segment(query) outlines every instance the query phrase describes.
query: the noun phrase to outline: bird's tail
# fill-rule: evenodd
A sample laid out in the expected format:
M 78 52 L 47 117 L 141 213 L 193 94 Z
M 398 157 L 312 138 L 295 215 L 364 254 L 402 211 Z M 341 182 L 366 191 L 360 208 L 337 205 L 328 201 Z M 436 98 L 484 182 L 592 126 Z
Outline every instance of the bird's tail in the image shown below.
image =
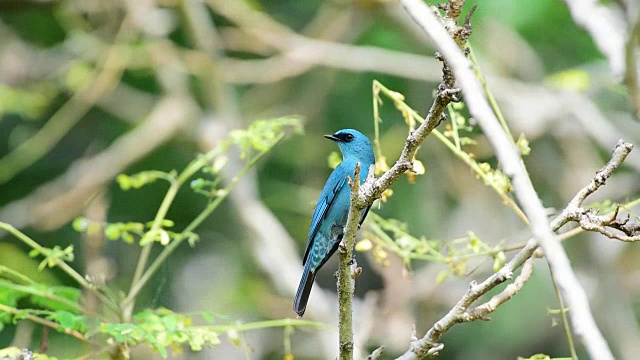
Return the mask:
M 298 317 L 303 317 L 309 297 L 312 286 L 315 278 L 315 272 L 310 269 L 310 259 L 307 259 L 304 269 L 294 301 L 294 310 L 298 315 Z

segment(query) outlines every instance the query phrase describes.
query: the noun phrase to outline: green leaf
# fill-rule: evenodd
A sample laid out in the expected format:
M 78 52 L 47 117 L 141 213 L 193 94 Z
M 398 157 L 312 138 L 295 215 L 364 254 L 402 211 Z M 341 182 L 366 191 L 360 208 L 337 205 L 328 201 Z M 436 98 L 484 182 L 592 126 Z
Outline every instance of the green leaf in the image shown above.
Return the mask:
M 40 284 L 29 285 L 24 287 L 33 289 L 32 291 L 27 293 L 30 295 L 30 300 L 35 304 L 43 308 L 54 311 L 64 311 L 76 313 L 77 308 L 70 305 L 61 300 L 54 299 L 56 298 L 60 298 L 72 303 L 78 304 L 82 292 L 77 288 L 65 286 L 51 286 Z
M 530 154 L 531 150 L 529 143 L 524 134 L 525 133 L 521 133 L 516 143 L 516 147 L 522 156 L 527 156 Z
M 186 236 L 186 237 L 188 244 L 192 247 L 194 247 L 197 242 L 198 240 L 199 242 L 199 235 L 195 233 L 191 232 L 187 232 L 189 233 L 184 233 L 181 235 Z
M 451 274 L 449 270 L 443 270 L 439 272 L 436 278 L 436 283 L 438 284 L 442 284 Z
M 253 150 L 260 152 L 266 151 L 274 145 L 279 137 L 287 131 L 292 131 L 295 133 L 302 133 L 302 124 L 300 119 L 295 117 L 284 117 L 275 119 L 263 120 L 258 120 L 254 122 L 245 130 L 235 130 L 229 133 L 231 142 L 237 145 L 241 148 L 241 158 L 246 158 L 249 153 Z
M 121 234 L 120 226 L 117 224 L 108 224 L 105 228 L 104 232 L 106 237 L 110 240 L 116 240 L 120 238 Z
M 211 166 L 211 172 L 214 174 L 219 174 L 228 161 L 228 157 L 224 155 L 219 155 L 219 156 L 215 158 Z
M 121 188 L 122 190 L 137 189 L 152 183 L 159 179 L 165 179 L 169 181 L 175 178 L 175 174 L 151 170 L 153 171 L 145 171 L 132 175 L 121 174 L 117 176 L 116 180 Z
M 102 225 L 98 222 L 92 220 L 85 217 L 77 217 L 72 224 L 73 229 L 78 232 L 85 233 L 90 234 L 88 235 L 97 234 L 100 230 Z
M 506 256 L 504 252 L 502 251 L 501 251 L 494 255 L 493 270 L 496 271 L 500 270 L 505 263 L 506 261 Z
M 73 314 L 69 312 L 65 311 L 57 311 L 48 316 L 48 320 L 49 319 L 56 322 L 61 325 L 64 329 L 73 330 L 83 333 L 87 331 L 87 320 L 85 316 Z
M 551 360 L 551 359 L 548 355 L 542 354 L 537 354 L 527 358 L 518 357 L 518 360 Z
M 76 231 L 81 233 L 86 231 L 88 227 L 89 222 L 87 218 L 83 217 L 76 217 L 72 223 L 72 228 Z
M 226 333 L 227 336 L 231 342 L 235 345 L 239 347 L 241 343 L 239 334 L 238 333 L 235 329 L 228 329 Z
M 86 85 L 91 79 L 93 75 L 93 67 L 89 64 L 83 61 L 79 61 L 74 63 L 67 71 L 65 80 L 65 84 L 70 90 L 74 91 L 78 91 Z
M 0 83 L 0 114 L 15 114 L 23 116 L 27 118 L 35 119 L 41 117 L 48 107 L 50 103 L 57 93 L 57 89 L 49 84 L 38 84 L 24 88 L 15 88 Z

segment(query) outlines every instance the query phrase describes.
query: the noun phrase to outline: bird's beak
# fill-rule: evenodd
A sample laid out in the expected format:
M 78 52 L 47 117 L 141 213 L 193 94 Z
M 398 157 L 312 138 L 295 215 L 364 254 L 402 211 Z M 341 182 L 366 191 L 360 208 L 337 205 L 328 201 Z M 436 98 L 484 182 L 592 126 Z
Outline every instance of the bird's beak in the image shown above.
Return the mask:
M 341 141 L 341 139 L 334 135 L 332 134 L 328 134 L 330 135 L 324 135 L 324 137 L 333 141 Z

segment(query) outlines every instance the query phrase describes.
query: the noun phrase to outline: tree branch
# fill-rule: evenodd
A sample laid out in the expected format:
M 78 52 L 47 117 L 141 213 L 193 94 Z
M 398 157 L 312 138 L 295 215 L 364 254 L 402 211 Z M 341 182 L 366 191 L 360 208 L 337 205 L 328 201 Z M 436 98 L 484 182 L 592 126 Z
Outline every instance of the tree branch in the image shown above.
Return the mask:
M 403 6 L 413 18 L 436 43 L 437 47 L 445 57 L 464 93 L 465 99 L 473 117 L 477 120 L 494 149 L 506 175 L 510 177 L 516 195 L 531 223 L 533 235 L 544 251 L 555 281 L 571 309 L 571 318 L 574 331 L 582 337 L 583 342 L 592 358 L 603 359 L 613 359 L 613 355 L 593 319 L 586 294 L 577 280 L 562 246 L 555 237 L 546 217 L 545 210 L 532 185 L 514 144 L 510 141 L 484 98 L 482 88 L 472 71 L 469 62 L 429 8 L 419 0 L 400 0 Z M 531 256 L 524 251 L 528 250 L 532 254 L 537 242 L 531 241 L 509 264 L 492 276 L 501 279 L 511 275 L 510 271 L 502 271 L 517 259 L 521 259 L 520 264 Z M 426 355 L 427 351 L 412 344 L 412 349 L 403 357 L 408 359 Z M 439 321 L 430 331 L 441 333 L 442 327 Z M 422 343 L 417 345 L 429 346 L 428 332 Z M 477 293 L 473 282 L 468 292 Z M 449 327 L 454 323 L 448 323 Z
M 524 262 L 520 275 L 500 293 L 494 296 L 488 301 L 470 310 L 463 314 L 463 321 L 472 321 L 478 319 L 486 319 L 487 315 L 495 311 L 497 307 L 509 300 L 522 289 L 525 282 L 528 281 L 532 273 L 534 265 L 533 258 L 531 257 Z
M 360 163 L 357 162 L 353 176 L 353 180 L 349 177 L 349 185 L 351 189 L 351 204 L 345 228 L 351 231 L 345 231 L 339 247 L 338 287 L 339 315 L 339 355 L 340 360 L 353 360 L 353 337 L 352 312 L 352 304 L 355 282 L 355 277 L 359 274 L 357 270 L 357 264 L 353 258 L 353 251 L 358 224 L 361 217 L 362 210 L 366 207 L 354 206 L 358 199 L 360 183 Z M 373 174 L 373 165 L 369 172 Z
M 410 360 L 419 359 L 428 355 L 434 355 L 443 348 L 443 344 L 437 343 L 447 330 L 457 323 L 483 319 L 500 305 L 512 298 L 522 287 L 529 277 L 533 268 L 533 262 L 532 257 L 538 247 L 536 240 L 532 238 L 527 243 L 524 248 L 520 251 L 501 269 L 479 284 L 472 282 L 468 290 L 450 311 L 442 318 L 421 338 L 414 337 L 411 342 L 410 349 L 397 359 Z M 572 201 L 550 224 L 553 231 L 557 231 L 568 222 L 574 207 L 573 202 L 580 198 L 580 203 L 588 196 L 604 185 L 606 180 L 611 176 L 613 172 L 625 159 L 632 147 L 627 143 L 620 141 L 614 151 L 612 158 L 603 168 L 599 170 L 591 181 L 579 191 Z M 512 278 L 513 272 L 522 266 L 521 274 L 500 293 L 491 298 L 488 302 L 467 310 L 475 301 L 498 285 Z
M 617 206 L 615 211 L 610 215 L 599 215 L 591 209 L 586 209 L 582 206 L 585 199 L 603 185 L 615 170 L 624 160 L 633 149 L 633 145 L 622 140 L 619 140 L 613 152 L 610 161 L 601 169 L 596 174 L 589 184 L 579 191 L 569 204 L 564 214 L 563 222 L 576 221 L 584 230 L 598 232 L 610 238 L 626 242 L 634 242 L 640 240 L 640 225 L 636 222 L 631 222 L 629 217 L 622 219 L 618 218 L 620 206 Z M 619 230 L 619 232 L 614 232 L 609 229 Z
M 402 152 L 395 164 L 379 178 L 375 180 L 373 165 L 364 184 L 359 185 L 359 164 L 354 174 L 354 181 L 350 182 L 351 188 L 350 211 L 344 231 L 344 237 L 341 245 L 340 264 L 338 272 L 338 292 L 340 312 L 339 324 L 340 342 L 340 359 L 353 359 L 353 337 L 351 304 L 353 300 L 354 279 L 359 273 L 358 268 L 352 260 L 355 237 L 361 212 L 369 206 L 404 173 L 413 168 L 413 159 L 417 150 L 426 137 L 439 125 L 444 116 L 444 111 L 450 102 L 457 99 L 459 91 L 454 87 L 455 81 L 445 59 L 437 55 L 438 60 L 443 63 L 443 70 L 442 81 L 438 88 L 438 92 L 426 118 L 417 129 L 409 134 Z M 453 26 L 448 29 L 453 37 L 464 43 L 470 34 L 470 27 L 468 19 L 464 27 Z M 449 19 L 453 24 L 458 19 Z

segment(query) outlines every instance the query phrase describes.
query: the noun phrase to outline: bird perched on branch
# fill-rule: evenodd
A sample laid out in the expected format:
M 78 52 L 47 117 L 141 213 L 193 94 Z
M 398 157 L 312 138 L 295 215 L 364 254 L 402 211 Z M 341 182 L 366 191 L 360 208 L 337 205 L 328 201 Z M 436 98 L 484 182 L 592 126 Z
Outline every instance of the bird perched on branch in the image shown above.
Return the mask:
M 342 153 L 343 160 L 330 175 L 321 193 L 312 218 L 303 261 L 304 269 L 294 301 L 294 310 L 300 318 L 304 314 L 314 279 L 318 271 L 337 249 L 343 237 L 343 231 L 346 224 L 350 205 L 350 187 L 348 183 L 348 177 L 353 179 L 356 163 L 360 163 L 360 183 L 364 182 L 368 174 L 370 166 L 376 162 L 369 139 L 358 131 L 351 129 L 343 129 L 332 135 L 325 135 L 325 137 L 336 142 Z M 362 212 L 360 224 L 365 220 L 369 207 Z

